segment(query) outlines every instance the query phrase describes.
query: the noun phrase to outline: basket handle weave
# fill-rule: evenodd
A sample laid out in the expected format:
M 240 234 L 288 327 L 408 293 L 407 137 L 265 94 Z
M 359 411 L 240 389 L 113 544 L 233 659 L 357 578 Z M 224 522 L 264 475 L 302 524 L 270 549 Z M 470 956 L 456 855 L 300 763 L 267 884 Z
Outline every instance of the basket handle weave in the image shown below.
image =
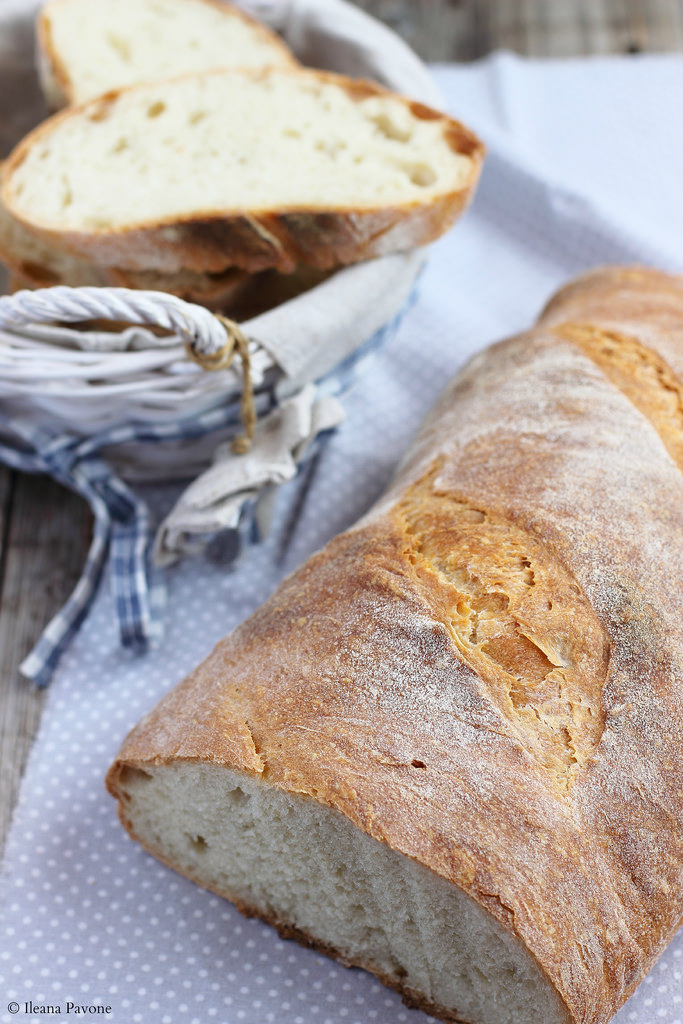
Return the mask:
M 96 319 L 128 322 L 160 327 L 177 334 L 184 343 L 188 356 L 206 370 L 219 370 L 228 367 L 237 354 L 241 358 L 243 372 L 242 413 L 245 434 L 234 442 L 235 451 L 242 452 L 248 450 L 255 424 L 255 416 L 248 341 L 237 323 L 221 315 L 214 315 L 207 309 L 162 292 L 112 288 L 55 286 L 46 289 L 24 290 L 0 297 L 0 329 L 41 323 L 74 322 Z
M 0 326 L 8 328 L 38 323 L 75 322 L 93 319 L 123 321 L 161 327 L 176 333 L 197 353 L 213 356 L 226 344 L 226 330 L 214 315 L 204 308 L 187 302 L 166 293 L 118 288 L 78 287 L 56 286 L 43 289 L 21 291 L 0 297 Z

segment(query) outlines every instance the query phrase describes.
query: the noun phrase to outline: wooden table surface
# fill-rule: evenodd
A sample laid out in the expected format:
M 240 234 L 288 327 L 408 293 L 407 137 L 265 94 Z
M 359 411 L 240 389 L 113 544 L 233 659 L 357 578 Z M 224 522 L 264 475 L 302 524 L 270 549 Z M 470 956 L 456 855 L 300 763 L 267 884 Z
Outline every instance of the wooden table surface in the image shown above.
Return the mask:
M 90 538 L 90 514 L 82 501 L 49 480 L 19 475 L 0 466 L 0 849 L 4 841 L 21 777 L 40 720 L 45 694 L 21 679 L 18 666 L 77 580 Z M 479 58 L 496 49 L 507 48 L 528 56 L 559 57 L 593 54 L 683 51 L 683 0 L 358 0 L 359 4 L 401 33 L 425 59 L 433 61 L 464 61 Z

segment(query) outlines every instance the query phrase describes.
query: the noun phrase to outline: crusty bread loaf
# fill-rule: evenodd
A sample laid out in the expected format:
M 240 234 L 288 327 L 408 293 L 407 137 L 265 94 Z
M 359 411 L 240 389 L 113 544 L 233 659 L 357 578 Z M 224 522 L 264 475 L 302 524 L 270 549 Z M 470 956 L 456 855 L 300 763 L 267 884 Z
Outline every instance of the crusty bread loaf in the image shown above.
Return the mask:
M 482 160 L 482 145 L 467 129 L 447 116 L 367 83 L 324 72 L 268 70 L 264 71 L 219 71 L 133 87 L 67 110 L 45 122 L 20 143 L 6 164 L 2 196 L 10 214 L 50 242 L 98 265 L 133 270 L 219 272 L 231 265 L 252 272 L 270 268 L 288 271 L 300 263 L 324 269 L 431 242 L 453 223 L 473 193 Z
M 39 72 L 48 103 L 54 110 L 68 103 L 81 103 L 110 90 L 137 83 L 217 67 L 236 67 L 296 66 L 297 61 L 279 37 L 232 5 L 214 0 L 51 0 L 42 7 L 37 23 Z
M 683 566 L 681 370 L 683 366 L 683 281 L 650 270 L 595 271 L 560 293 L 534 330 L 485 351 L 466 367 L 440 401 L 387 493 L 368 515 L 285 581 L 268 602 L 226 640 L 128 736 L 107 780 L 125 827 L 157 857 L 289 935 L 374 972 L 413 1003 L 447 1020 L 486 1024 L 604 1024 L 637 985 L 680 923 L 683 905 L 683 618 L 678 580 Z

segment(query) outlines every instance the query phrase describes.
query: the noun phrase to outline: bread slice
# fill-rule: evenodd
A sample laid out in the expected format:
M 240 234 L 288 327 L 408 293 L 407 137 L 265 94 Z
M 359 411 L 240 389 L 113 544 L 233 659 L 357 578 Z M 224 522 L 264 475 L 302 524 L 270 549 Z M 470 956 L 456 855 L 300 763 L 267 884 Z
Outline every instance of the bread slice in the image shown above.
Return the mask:
M 374 972 L 413 1003 L 445 1019 L 480 1024 L 606 1024 L 650 969 L 683 918 L 683 617 L 673 575 L 683 564 L 683 452 L 681 440 L 683 281 L 647 270 L 595 272 L 559 295 L 536 328 L 476 355 L 438 402 L 388 491 L 365 517 L 297 570 L 130 733 L 107 777 L 124 825 L 158 858 L 290 935 Z
M 8 158 L 1 198 L 13 216 L 54 244 L 96 264 L 136 270 L 216 272 L 233 265 L 251 272 L 272 268 L 287 272 L 299 264 L 328 268 L 425 244 L 440 236 L 456 219 L 472 195 L 482 163 L 483 146 L 469 130 L 447 116 L 371 84 L 324 72 L 267 70 L 263 71 L 218 71 L 134 87 L 61 112 L 31 133 Z
M 50 0 L 40 12 L 37 23 L 39 70 L 44 91 L 51 107 L 55 109 L 70 103 L 81 103 L 110 90 L 137 83 L 217 67 L 235 67 L 297 66 L 297 61 L 279 37 L 232 5 L 214 0 Z
M 42 288 L 56 285 L 104 287 L 108 286 L 168 292 L 186 300 L 220 311 L 228 311 L 240 299 L 254 289 L 254 276 L 233 267 L 217 273 L 204 273 L 185 270 L 166 274 L 154 271 L 134 270 L 129 271 L 114 267 L 101 267 L 53 245 L 33 233 L 9 214 L 4 205 L 0 201 L 0 258 L 11 272 L 15 288 Z

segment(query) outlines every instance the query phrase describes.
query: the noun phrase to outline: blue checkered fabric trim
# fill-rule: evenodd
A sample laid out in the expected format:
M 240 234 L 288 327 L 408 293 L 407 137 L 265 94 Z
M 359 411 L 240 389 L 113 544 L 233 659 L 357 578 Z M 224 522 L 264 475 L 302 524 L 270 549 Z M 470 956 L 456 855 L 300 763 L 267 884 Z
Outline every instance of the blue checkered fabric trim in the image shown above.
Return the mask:
M 0 462 L 23 472 L 47 474 L 83 497 L 89 504 L 94 516 L 93 538 L 80 579 L 64 606 L 50 622 L 33 650 L 22 663 L 21 672 L 42 687 L 48 683 L 59 660 L 86 616 L 108 559 L 119 630 L 122 645 L 138 653 L 147 651 L 162 635 L 161 611 L 165 600 L 165 588 L 160 574 L 153 572 L 149 559 L 150 535 L 148 510 L 144 501 L 121 480 L 99 454 L 102 448 L 134 442 L 189 440 L 240 422 L 239 402 L 200 415 L 189 421 L 166 424 L 134 424 L 115 428 L 86 439 L 54 435 L 47 431 L 0 414 Z M 271 403 L 271 397 L 262 395 L 259 401 Z
M 240 404 L 238 398 L 224 406 L 199 415 L 190 420 L 164 424 L 134 424 L 113 428 L 86 439 L 59 436 L 0 414 L 0 462 L 23 472 L 48 474 L 87 499 L 94 516 L 94 534 L 81 577 L 65 605 L 50 622 L 21 666 L 22 673 L 41 687 L 48 684 L 61 657 L 88 613 L 108 559 L 121 644 L 137 653 L 143 653 L 160 640 L 163 633 L 162 614 L 166 596 L 162 575 L 151 566 L 149 514 L 145 502 L 120 480 L 99 453 L 103 448 L 126 443 L 192 440 L 241 422 Z M 361 364 L 391 337 L 417 294 L 417 282 L 404 306 L 393 319 L 355 350 L 350 356 L 318 382 L 321 393 L 341 395 L 355 383 Z M 259 417 L 276 404 L 272 384 L 254 396 Z M 321 436 L 308 452 L 307 462 L 326 439 Z

